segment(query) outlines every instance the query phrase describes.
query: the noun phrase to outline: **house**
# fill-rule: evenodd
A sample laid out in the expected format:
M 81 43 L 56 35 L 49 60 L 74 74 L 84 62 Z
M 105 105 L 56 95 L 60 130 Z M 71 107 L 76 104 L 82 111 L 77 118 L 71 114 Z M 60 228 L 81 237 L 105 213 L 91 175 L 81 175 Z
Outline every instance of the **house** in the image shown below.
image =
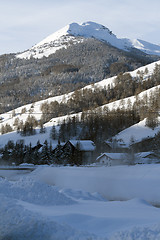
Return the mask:
M 160 163 L 160 156 L 155 153 L 151 151 L 149 152 L 140 152 L 135 154 L 136 162 L 137 163 L 145 164 L 146 162 L 146 164 L 153 163 Z
M 103 153 L 96 159 L 96 163 L 102 165 L 111 166 L 120 165 L 124 165 L 128 163 L 127 160 L 127 159 L 124 153 Z
M 66 143 L 63 147 L 63 152 L 67 154 L 65 155 L 68 155 L 70 159 L 74 163 L 79 165 L 80 164 L 89 164 L 93 162 L 93 155 L 96 147 L 93 141 L 89 140 L 70 140 L 66 142 Z

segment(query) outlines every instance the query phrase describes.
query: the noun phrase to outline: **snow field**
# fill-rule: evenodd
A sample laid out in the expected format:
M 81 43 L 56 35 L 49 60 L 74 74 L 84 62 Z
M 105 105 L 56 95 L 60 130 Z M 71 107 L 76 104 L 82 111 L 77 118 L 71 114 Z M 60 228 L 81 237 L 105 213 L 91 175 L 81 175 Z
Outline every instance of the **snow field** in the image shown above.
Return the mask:
M 38 240 L 119 240 L 160 240 L 160 209 L 152 206 L 147 201 L 154 198 L 156 202 L 160 202 L 160 196 L 158 189 L 160 177 L 159 173 L 160 167 L 159 165 L 138 166 L 104 167 L 39 167 L 33 172 L 23 175 L 15 173 L 16 177 L 13 181 L 0 178 L 0 240 Z M 110 199 L 114 197 L 116 201 L 107 201 L 106 196 Z M 118 201 L 122 198 L 131 200 L 125 201 Z
M 62 193 L 58 192 L 55 186 L 49 186 L 49 184 L 46 188 L 46 184 L 42 182 L 33 181 L 32 179 L 28 178 L 20 178 L 20 180 L 18 181 L 9 181 L 2 179 L 0 179 L 0 192 L 2 192 L 4 188 L 5 190 L 5 196 L 10 198 L 14 198 L 31 203 L 41 205 L 63 205 L 63 204 L 67 205 L 71 204 L 75 204 L 76 202 L 72 200 Z
M 160 173 L 160 164 L 138 164 L 134 166 L 125 166 L 103 167 L 60 167 L 56 168 L 52 167 L 46 168 L 40 168 L 30 174 L 39 179 L 39 181 L 45 182 L 50 185 L 55 185 L 61 188 L 70 188 L 74 190 L 78 190 L 77 189 L 92 193 L 97 192 L 108 200 L 129 200 L 135 198 L 139 198 L 149 202 L 156 205 L 160 205 L 160 193 L 159 189 Z
M 44 216 L 26 209 L 22 206 L 15 200 L 11 198 L 8 198 L 0 194 L 0 202 L 1 200 L 0 211 L 1 215 L 0 220 L 0 240 L 57 240 L 80 240 L 93 239 L 97 239 L 96 237 L 92 238 L 93 234 L 90 234 L 83 232 L 78 231 L 74 229 L 66 224 L 60 224 L 52 220 L 52 218 Z

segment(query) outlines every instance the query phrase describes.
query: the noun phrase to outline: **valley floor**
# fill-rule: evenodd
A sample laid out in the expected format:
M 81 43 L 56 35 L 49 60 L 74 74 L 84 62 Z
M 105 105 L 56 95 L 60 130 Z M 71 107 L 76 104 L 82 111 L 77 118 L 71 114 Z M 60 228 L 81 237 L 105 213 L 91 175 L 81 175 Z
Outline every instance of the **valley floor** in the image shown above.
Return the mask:
M 114 240 L 156 240 L 160 239 L 160 209 L 153 206 L 152 204 L 156 205 L 160 205 L 160 194 L 159 190 L 160 174 L 160 165 L 155 165 L 150 165 L 123 166 L 109 167 L 54 167 L 42 166 L 31 172 L 25 172 L 4 170 L 0 170 L 0 240 L 21 240 L 53 240 Z

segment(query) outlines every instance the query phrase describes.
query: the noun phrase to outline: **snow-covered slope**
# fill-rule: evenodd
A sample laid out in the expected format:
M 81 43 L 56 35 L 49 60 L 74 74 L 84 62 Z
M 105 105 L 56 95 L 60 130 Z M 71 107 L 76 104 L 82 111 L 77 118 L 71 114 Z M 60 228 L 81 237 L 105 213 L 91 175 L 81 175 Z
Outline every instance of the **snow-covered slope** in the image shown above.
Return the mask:
M 14 123 L 16 118 L 18 117 L 20 121 L 26 122 L 28 115 L 33 115 L 38 120 L 40 120 L 42 115 L 41 109 L 41 105 L 46 102 L 50 103 L 54 101 L 60 102 L 65 102 L 72 97 L 73 91 L 71 93 L 53 97 L 47 98 L 49 99 L 39 101 L 32 104 L 28 104 L 15 109 L 15 116 L 13 116 L 13 112 L 11 111 L 0 115 L 0 129 L 4 125 L 8 124 L 14 128 Z M 25 144 L 33 143 L 31 144 L 35 146 L 39 139 L 42 144 L 46 139 L 50 139 L 50 130 L 53 125 L 58 126 L 58 124 L 62 122 L 70 117 L 76 117 L 80 118 L 82 113 L 76 113 L 69 115 L 53 118 L 49 122 L 45 124 L 46 129 L 46 133 L 42 134 L 38 134 L 39 130 L 37 129 L 37 135 L 23 137 L 15 132 L 7 133 L 9 134 L 0 135 L 0 147 L 3 147 L 10 140 L 15 142 L 20 139 L 23 139 Z M 150 137 L 154 136 L 160 129 L 160 125 L 154 130 L 150 129 L 145 126 L 145 120 L 135 125 L 130 128 L 125 130 L 116 136 L 117 139 L 122 139 L 127 146 L 130 142 L 131 137 L 134 137 L 134 141 L 139 141 L 143 138 Z M 106 107 L 110 110 L 120 108 L 118 107 L 122 106 L 127 108 L 129 101 L 132 107 L 136 100 L 136 96 L 131 96 L 123 99 L 123 106 L 122 103 L 122 99 L 104 105 L 100 107 L 103 111 L 104 107 Z M 130 72 L 132 77 L 136 77 L 138 71 L 145 71 L 145 68 L 148 68 L 148 73 L 144 75 L 144 80 L 151 76 L 154 70 L 156 64 L 160 64 L 160 61 L 158 61 L 137 69 L 137 70 Z M 89 89 L 100 88 L 106 87 L 107 88 L 111 83 L 114 88 L 114 81 L 116 76 L 101 81 L 93 85 L 89 85 L 85 87 Z M 157 86 L 142 92 L 138 94 L 138 98 L 140 99 L 147 94 L 148 96 L 152 93 L 153 94 L 160 86 L 160 85 Z M 24 108 L 26 108 L 26 112 L 22 113 Z M 54 142 L 51 144 L 54 146 Z
M 144 52 L 145 53 L 155 55 L 159 55 L 160 57 L 160 46 L 155 44 L 150 43 L 143 40 L 137 39 L 132 39 L 134 40 L 130 40 L 132 44 L 133 47 L 138 49 Z
M 25 105 L 15 109 L 15 113 L 19 115 L 18 117 L 20 117 L 26 115 L 26 119 L 27 117 L 27 112 L 29 115 L 29 111 L 33 110 L 32 111 L 33 114 L 36 115 L 37 120 L 39 120 L 41 117 L 40 112 L 41 114 L 41 110 L 40 109 L 42 104 L 46 102 L 50 103 L 51 102 L 57 101 L 59 103 L 63 102 L 64 103 L 71 98 L 74 92 L 70 92 L 70 93 L 57 96 L 48 98 L 48 99 L 38 101 L 34 103 Z M 156 64 L 160 65 L 160 61 L 157 61 L 139 68 L 133 71 L 129 72 L 130 73 L 132 77 L 136 77 L 138 71 L 143 72 L 141 71 L 145 72 L 146 67 L 148 69 L 148 73 L 146 74 L 144 74 L 144 80 L 145 80 L 152 75 Z M 99 88 L 108 87 L 108 85 L 112 85 L 114 88 L 114 82 L 117 76 L 113 76 L 115 77 L 108 78 L 98 82 L 97 83 L 88 85 L 81 89 L 93 89 L 98 87 Z M 6 123 L 8 122 L 4 122 L 12 118 L 12 111 L 10 111 L 6 113 L 0 115 L 0 119 L 2 119 L 1 123 Z M 23 108 L 26 108 L 26 110 L 25 114 L 20 114 Z
M 160 130 L 160 124 L 156 127 L 153 129 L 150 128 L 146 126 L 146 118 L 138 123 L 124 130 L 119 133 L 114 137 L 117 141 L 121 141 L 122 142 L 127 146 L 129 146 L 131 144 L 131 140 L 135 142 L 134 143 L 140 142 L 145 139 L 154 137 Z M 160 122 L 160 117 L 158 118 L 159 122 Z
M 56 32 L 52 34 L 34 46 L 30 49 L 24 52 L 17 55 L 18 58 L 22 58 L 29 59 L 32 57 L 37 58 L 41 58 L 44 56 L 48 57 L 49 55 L 54 53 L 58 50 L 62 48 L 66 48 L 72 44 L 77 44 L 75 43 L 83 42 L 85 38 L 94 38 L 101 41 L 104 41 L 110 44 L 115 47 L 126 51 L 130 51 L 132 48 L 136 48 L 148 54 L 152 54 L 159 55 L 160 57 L 160 46 L 153 44 L 140 40 L 134 39 L 136 40 L 132 40 L 124 38 L 120 39 L 115 36 L 108 28 L 100 24 L 93 22 L 87 22 L 80 24 L 76 23 L 72 23 L 68 25 Z
M 68 117 L 73 118 L 71 117 L 76 117 L 80 119 L 82 112 L 58 117 L 52 119 L 44 125 L 46 129 L 46 132 L 42 134 L 39 133 L 39 128 L 37 128 L 37 133 L 36 135 L 26 136 L 22 136 L 14 131 L 6 134 L 0 135 L 0 148 L 5 146 L 8 142 L 10 140 L 16 143 L 19 139 L 23 139 L 25 144 L 28 145 L 32 142 L 32 146 L 36 146 L 38 139 L 42 145 L 43 144 L 45 140 L 51 140 L 50 136 L 50 132 L 53 125 L 57 128 L 58 128 L 59 123 L 62 123 L 63 121 L 68 119 Z M 115 136 L 114 138 L 119 141 L 123 141 L 123 142 L 127 147 L 130 143 L 131 139 L 134 139 L 135 142 L 139 142 L 143 139 L 152 137 L 160 131 L 160 125 L 158 126 L 153 130 L 150 128 L 146 126 L 146 119 L 144 119 L 144 120 L 124 130 Z M 126 107 L 127 109 L 128 103 L 129 100 L 131 104 L 131 106 L 135 103 L 136 99 L 135 95 L 130 97 L 126 98 L 123 99 L 123 106 L 122 104 L 122 100 L 118 100 L 102 106 L 97 108 L 97 110 L 101 108 L 102 110 L 106 107 L 110 110 L 114 109 L 115 110 L 121 107 Z M 7 124 L 11 125 L 13 127 L 14 122 L 17 116 L 20 120 L 21 120 L 25 122 L 29 114 L 29 110 L 24 114 L 19 114 L 12 118 L 12 114 L 3 114 L 4 118 L 0 124 L 0 129 L 3 123 L 3 125 Z M 160 84 L 158 86 L 142 92 L 136 96 L 140 99 L 147 94 L 148 96 L 156 91 L 157 87 L 160 88 Z M 39 105 L 38 104 L 36 108 L 34 108 L 35 114 L 34 111 L 31 115 L 33 114 L 36 118 L 38 121 L 41 117 L 41 112 L 36 112 L 35 110 L 38 109 L 38 111 L 40 111 Z M 53 149 L 57 142 L 57 141 L 51 141 Z M 26 109 L 30 109 L 29 108 L 31 105 L 26 105 Z M 16 110 L 17 112 L 23 108 L 20 108 Z M 159 121 L 160 123 L 160 118 Z
M 80 37 L 77 38 L 70 34 L 68 32 L 70 28 L 70 25 L 67 25 L 67 26 L 49 36 L 43 40 L 39 43 L 34 46 L 30 49 L 24 52 L 17 55 L 18 58 L 25 59 L 30 59 L 31 57 L 38 58 L 47 57 L 52 54 L 56 52 L 58 50 L 62 48 L 66 48 L 72 44 L 77 44 L 75 43 L 83 42 L 84 38 Z

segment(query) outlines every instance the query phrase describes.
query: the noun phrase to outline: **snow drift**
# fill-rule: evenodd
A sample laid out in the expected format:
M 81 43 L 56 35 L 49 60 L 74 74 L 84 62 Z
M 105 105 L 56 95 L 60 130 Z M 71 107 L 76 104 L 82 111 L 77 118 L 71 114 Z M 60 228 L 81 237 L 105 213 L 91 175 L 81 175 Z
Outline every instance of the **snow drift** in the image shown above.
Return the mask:
M 159 182 L 159 165 L 142 166 L 128 166 L 107 168 L 101 167 L 82 167 L 58 167 L 39 167 L 31 173 L 17 176 L 12 182 L 5 179 L 0 179 L 0 240 L 29 240 L 42 240 L 46 239 L 53 240 L 132 240 L 143 240 L 159 240 L 160 234 L 160 209 L 153 207 L 145 199 L 154 199 L 160 203 L 160 198 L 158 190 Z M 112 198 L 134 198 L 129 201 L 108 201 L 103 198 L 100 193 Z M 135 198 L 136 194 L 139 198 Z

